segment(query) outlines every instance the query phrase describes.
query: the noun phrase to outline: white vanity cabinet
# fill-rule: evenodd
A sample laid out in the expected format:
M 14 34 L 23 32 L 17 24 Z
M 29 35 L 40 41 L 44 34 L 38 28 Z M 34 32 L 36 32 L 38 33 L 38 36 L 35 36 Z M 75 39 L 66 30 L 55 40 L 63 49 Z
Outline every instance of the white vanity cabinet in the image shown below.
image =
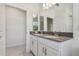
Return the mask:
M 58 42 L 51 40 L 43 38 L 37 36 L 31 35 L 31 41 L 36 41 L 34 43 L 33 42 L 31 48 L 33 49 L 30 51 L 34 52 L 32 53 L 39 56 L 71 56 L 71 41 L 73 40 L 69 40 L 62 42 Z M 33 37 L 34 37 L 34 38 L 33 39 Z M 36 39 L 37 40 L 35 40 L 35 39 Z
M 45 55 L 48 56 L 58 56 L 59 55 L 59 51 L 58 50 L 54 50 L 54 49 L 47 46 L 46 45 L 45 51 Z
M 38 43 L 37 45 L 37 40 L 36 36 L 32 36 L 31 34 L 31 50 L 33 54 L 37 56 L 37 47 Z
M 51 40 L 46 39 L 38 37 L 38 56 L 41 56 L 39 55 L 44 56 L 56 56 L 60 55 L 59 52 L 60 52 L 59 49 L 59 43 L 51 41 Z
M 45 56 L 45 45 L 39 42 L 38 45 L 38 56 Z
M 39 43 L 38 44 L 38 56 L 57 56 L 58 55 L 58 51 L 54 50 L 54 49 L 44 45 L 45 44 Z

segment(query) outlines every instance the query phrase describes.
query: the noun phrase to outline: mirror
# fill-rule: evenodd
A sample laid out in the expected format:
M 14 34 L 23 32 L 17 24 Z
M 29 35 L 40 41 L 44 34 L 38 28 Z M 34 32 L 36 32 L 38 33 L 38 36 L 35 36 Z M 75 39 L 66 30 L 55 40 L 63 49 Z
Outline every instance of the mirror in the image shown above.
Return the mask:
M 55 11 L 54 20 L 54 26 L 52 27 L 54 27 L 53 31 L 60 32 L 73 32 L 73 27 L 72 22 L 73 24 L 72 20 L 73 22 L 72 15 L 73 12 L 72 9 L 73 11 L 72 7 L 73 9 L 72 3 L 60 3 L 59 6 L 55 6 L 54 11 Z
M 41 16 L 45 17 L 44 18 L 44 22 L 42 20 L 40 23 L 40 32 L 42 30 L 52 32 L 73 32 L 73 27 L 72 23 L 73 23 L 72 15 L 73 11 L 72 12 L 73 8 L 73 4 L 71 3 L 57 3 L 59 4 L 55 4 L 50 7 L 46 9 L 42 8 L 44 9 L 41 8 L 40 16 Z M 40 21 L 42 18 L 43 17 L 41 17 Z M 44 25 L 42 24 L 44 23 Z
M 37 31 L 38 29 L 38 16 L 34 16 L 36 17 L 33 17 L 33 31 Z
M 72 19 L 73 15 L 72 17 L 73 11 L 72 12 L 73 8 L 73 4 L 71 3 L 57 3 L 59 4 L 55 4 L 48 8 L 49 9 L 45 9 L 42 7 L 40 8 L 41 10 L 39 14 L 38 15 L 40 16 L 33 17 L 33 31 L 38 31 L 36 30 L 42 31 L 55 32 L 73 32 L 73 24 L 72 26 L 73 22 L 73 17 Z
M 40 16 L 40 31 L 44 31 L 44 17 L 42 16 Z
M 53 30 L 53 19 L 49 17 L 47 17 L 47 30 L 48 32 L 52 32 Z

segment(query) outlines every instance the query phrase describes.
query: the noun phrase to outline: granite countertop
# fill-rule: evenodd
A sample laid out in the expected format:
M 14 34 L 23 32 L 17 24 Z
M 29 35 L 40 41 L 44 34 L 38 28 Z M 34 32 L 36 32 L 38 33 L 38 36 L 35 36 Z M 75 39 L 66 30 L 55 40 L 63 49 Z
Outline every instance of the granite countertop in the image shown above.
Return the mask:
M 43 34 L 39 34 L 31 33 L 31 35 L 37 36 L 43 38 L 54 41 L 58 42 L 62 42 L 72 39 L 72 37 L 59 36 L 53 35 Z

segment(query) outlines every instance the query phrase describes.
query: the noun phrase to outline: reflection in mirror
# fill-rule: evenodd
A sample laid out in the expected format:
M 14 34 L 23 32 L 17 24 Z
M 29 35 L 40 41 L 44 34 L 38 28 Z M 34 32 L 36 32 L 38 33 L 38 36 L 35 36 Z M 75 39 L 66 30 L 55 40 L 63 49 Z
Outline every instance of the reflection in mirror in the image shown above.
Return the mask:
M 53 25 L 54 30 L 52 31 L 61 32 L 73 32 L 73 20 L 72 15 L 73 11 L 73 7 L 72 3 L 59 3 L 59 6 L 54 8 L 55 13 L 54 18 L 54 25 L 53 23 L 54 27 Z
M 33 17 L 33 31 L 37 31 L 38 29 L 38 16 L 34 16 L 36 17 Z
M 47 17 L 47 30 L 48 32 L 52 32 L 53 30 L 53 19 L 49 17 Z
M 40 31 L 44 31 L 44 17 L 42 16 L 40 16 Z

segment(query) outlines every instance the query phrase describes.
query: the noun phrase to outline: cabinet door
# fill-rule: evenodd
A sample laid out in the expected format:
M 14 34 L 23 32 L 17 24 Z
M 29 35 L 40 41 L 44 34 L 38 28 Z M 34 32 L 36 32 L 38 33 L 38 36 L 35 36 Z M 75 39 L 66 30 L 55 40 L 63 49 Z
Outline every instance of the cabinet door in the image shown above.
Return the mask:
M 59 55 L 59 51 L 53 48 L 47 47 L 46 45 L 45 51 L 45 55 L 48 56 L 58 56 Z
M 39 42 L 38 43 L 38 56 L 45 56 L 45 48 L 44 44 L 43 44 Z
M 32 42 L 31 40 L 32 44 L 31 49 L 34 55 L 37 55 L 37 41 L 33 39 L 32 38 Z

